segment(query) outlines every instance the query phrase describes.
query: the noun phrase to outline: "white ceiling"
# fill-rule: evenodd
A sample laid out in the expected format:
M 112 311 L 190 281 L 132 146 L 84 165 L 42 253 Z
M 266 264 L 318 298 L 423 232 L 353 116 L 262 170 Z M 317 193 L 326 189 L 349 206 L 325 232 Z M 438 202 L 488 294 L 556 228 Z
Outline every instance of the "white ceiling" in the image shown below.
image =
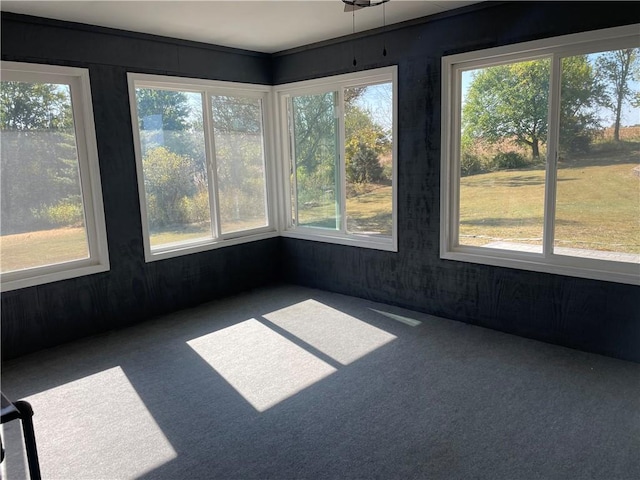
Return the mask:
M 344 13 L 344 3 L 340 0 L 269 0 L 251 1 L 245 0 L 195 1 L 155 0 L 129 1 L 3 1 L 0 4 L 1 11 L 11 12 L 109 27 L 271 53 L 353 33 L 352 13 Z M 423 0 L 392 0 L 383 5 L 387 25 L 438 13 L 478 2 L 479 1 Z M 383 23 L 383 6 L 375 6 L 361 9 L 355 12 L 355 32 L 381 27 Z

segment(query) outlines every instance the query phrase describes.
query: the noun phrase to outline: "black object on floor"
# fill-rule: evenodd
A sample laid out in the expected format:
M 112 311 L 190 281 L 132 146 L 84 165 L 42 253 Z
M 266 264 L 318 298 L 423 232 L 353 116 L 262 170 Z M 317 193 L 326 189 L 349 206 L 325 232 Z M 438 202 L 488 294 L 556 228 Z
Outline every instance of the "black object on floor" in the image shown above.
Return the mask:
M 4 394 L 0 393 L 1 399 L 1 406 L 0 423 L 5 423 L 17 419 L 21 420 L 30 475 L 31 480 L 40 480 L 41 477 L 32 418 L 33 416 L 33 410 L 30 404 L 25 401 L 21 401 L 11 402 Z M 4 448 L 3 453 L 2 457 L 4 457 Z

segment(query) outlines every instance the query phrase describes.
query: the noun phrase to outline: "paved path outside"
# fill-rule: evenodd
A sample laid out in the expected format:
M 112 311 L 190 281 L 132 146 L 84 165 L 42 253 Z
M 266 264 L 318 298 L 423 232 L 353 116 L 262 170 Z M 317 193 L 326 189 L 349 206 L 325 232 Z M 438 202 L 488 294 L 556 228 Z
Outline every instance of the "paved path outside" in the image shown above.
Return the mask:
M 636 263 L 640 264 L 640 254 L 633 254 L 618 252 L 601 251 L 563 247 L 554 247 L 554 254 L 578 257 L 630 263 Z M 484 245 L 484 247 L 535 253 L 542 253 L 542 247 L 539 245 L 521 244 L 513 242 L 496 241 Z

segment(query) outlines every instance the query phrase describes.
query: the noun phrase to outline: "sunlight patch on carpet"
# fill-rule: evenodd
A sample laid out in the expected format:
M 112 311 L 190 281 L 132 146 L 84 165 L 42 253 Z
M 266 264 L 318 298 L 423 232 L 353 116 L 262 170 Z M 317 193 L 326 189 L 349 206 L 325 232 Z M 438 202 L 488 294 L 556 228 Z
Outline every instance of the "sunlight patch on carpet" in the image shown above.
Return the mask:
M 354 317 L 315 300 L 310 299 L 264 315 L 266 319 L 295 336 L 342 364 L 347 365 L 361 358 L 395 339 L 395 336 Z
M 337 370 L 253 318 L 243 322 L 187 342 L 198 354 L 259 412 L 265 411 L 335 372 Z
M 85 478 L 103 478 L 108 470 L 120 478 L 137 478 L 176 458 L 177 454 L 167 439 L 122 369 L 114 367 L 25 398 L 32 404 L 35 413 L 33 418 L 43 478 L 60 479 L 76 478 L 77 472 L 82 471 Z

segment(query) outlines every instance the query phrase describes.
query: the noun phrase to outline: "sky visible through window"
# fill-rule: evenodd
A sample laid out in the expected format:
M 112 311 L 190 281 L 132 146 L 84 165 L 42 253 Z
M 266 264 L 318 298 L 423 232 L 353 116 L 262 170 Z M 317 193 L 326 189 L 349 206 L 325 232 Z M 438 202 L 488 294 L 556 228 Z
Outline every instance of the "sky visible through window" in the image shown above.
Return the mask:
M 385 83 L 376 85 L 368 85 L 361 96 L 354 101 L 355 105 L 370 113 L 374 121 L 386 130 L 391 131 L 393 119 L 392 111 L 393 105 L 392 98 L 393 92 L 391 83 Z

